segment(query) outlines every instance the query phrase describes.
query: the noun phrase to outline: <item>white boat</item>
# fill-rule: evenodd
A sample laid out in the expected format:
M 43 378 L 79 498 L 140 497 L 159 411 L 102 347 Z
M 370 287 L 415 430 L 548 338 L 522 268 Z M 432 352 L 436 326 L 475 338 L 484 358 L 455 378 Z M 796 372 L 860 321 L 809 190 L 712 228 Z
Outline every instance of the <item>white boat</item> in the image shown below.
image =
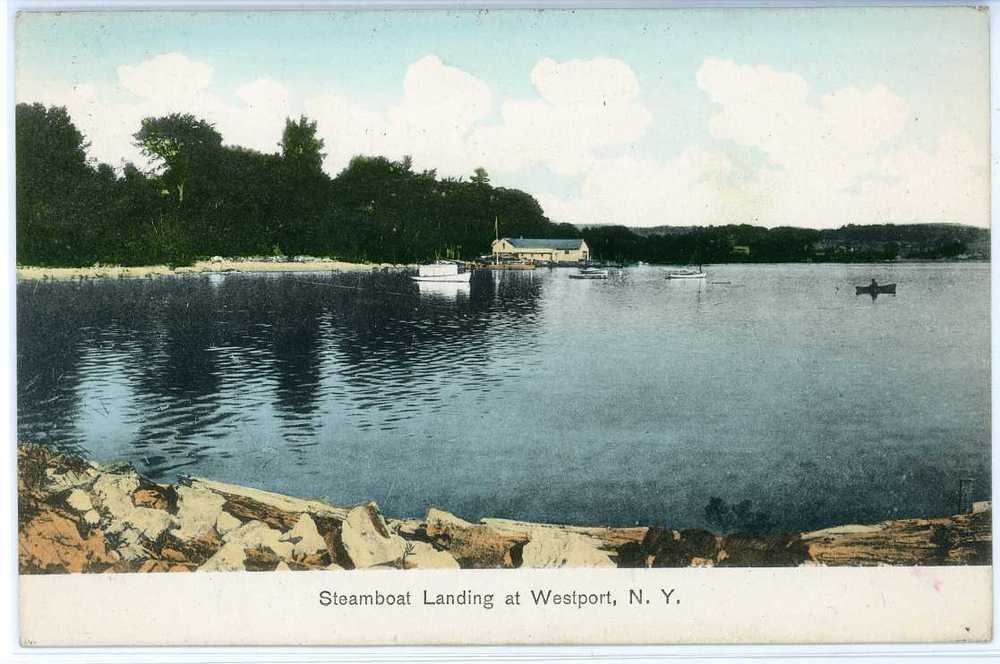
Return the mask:
M 700 269 L 696 270 L 692 269 L 686 269 L 682 270 L 672 271 L 666 275 L 666 279 L 703 279 L 707 277 L 706 273 Z
M 455 262 L 451 262 L 442 261 L 436 263 L 419 266 L 418 275 L 410 277 L 415 281 L 424 282 L 465 283 L 469 282 L 471 277 L 472 271 L 460 270 L 460 265 Z
M 609 274 L 607 270 L 595 268 L 581 268 L 578 274 L 571 274 L 568 276 L 572 279 L 608 279 Z

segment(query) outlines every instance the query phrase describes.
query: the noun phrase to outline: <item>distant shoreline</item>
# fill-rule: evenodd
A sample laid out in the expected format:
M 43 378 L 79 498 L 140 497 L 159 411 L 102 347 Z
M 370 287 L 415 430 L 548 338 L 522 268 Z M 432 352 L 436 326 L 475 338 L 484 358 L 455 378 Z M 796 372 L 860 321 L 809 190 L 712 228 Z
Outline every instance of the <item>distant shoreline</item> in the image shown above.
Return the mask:
M 191 274 L 278 272 L 350 272 L 380 270 L 400 270 L 417 267 L 407 264 L 350 262 L 330 259 L 326 260 L 292 261 L 248 260 L 198 261 L 189 266 L 172 267 L 165 265 L 131 266 L 119 266 L 109 265 L 68 267 L 16 266 L 16 276 L 18 281 L 46 280 L 147 278 L 145 277 Z M 971 263 L 990 263 L 989 259 L 906 259 L 893 261 L 853 262 L 842 261 L 740 262 L 712 263 L 707 265 L 878 265 L 882 266 L 912 264 Z M 671 266 L 680 264 L 658 263 L 647 263 L 648 266 Z
M 284 262 L 259 260 L 249 261 L 224 260 L 222 261 L 198 261 L 191 265 L 172 268 L 166 265 L 134 266 L 45 267 L 35 266 L 17 266 L 16 275 L 18 280 L 52 280 L 114 278 L 139 278 L 188 274 L 203 274 L 237 272 L 333 272 L 366 271 L 378 269 L 403 269 L 409 266 L 386 263 L 355 263 L 335 260 L 293 261 Z

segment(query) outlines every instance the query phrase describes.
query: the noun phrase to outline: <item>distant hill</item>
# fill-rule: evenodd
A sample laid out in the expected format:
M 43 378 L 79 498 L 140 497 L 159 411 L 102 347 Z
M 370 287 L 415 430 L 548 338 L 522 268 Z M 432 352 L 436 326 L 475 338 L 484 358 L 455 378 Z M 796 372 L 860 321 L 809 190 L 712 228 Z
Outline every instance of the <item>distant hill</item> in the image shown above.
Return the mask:
M 840 228 L 820 230 L 790 227 L 767 228 L 748 225 L 698 226 L 663 226 L 639 228 L 591 225 L 578 226 L 594 256 L 614 260 L 644 260 L 650 262 L 789 262 L 812 261 L 850 262 L 907 259 L 966 259 L 981 260 L 990 258 L 990 230 L 957 224 L 933 223 L 929 224 L 907 224 L 847 225 Z

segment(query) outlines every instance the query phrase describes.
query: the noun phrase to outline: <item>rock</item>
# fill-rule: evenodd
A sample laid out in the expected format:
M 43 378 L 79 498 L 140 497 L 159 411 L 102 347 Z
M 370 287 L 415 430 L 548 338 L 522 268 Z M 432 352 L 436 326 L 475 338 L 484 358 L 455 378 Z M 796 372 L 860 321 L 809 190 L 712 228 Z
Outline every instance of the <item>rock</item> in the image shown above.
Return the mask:
M 460 565 L 451 554 L 445 551 L 440 551 L 428 543 L 418 541 L 406 542 L 406 551 L 403 563 L 404 569 L 459 569 Z
M 320 534 L 314 521 L 309 515 L 304 513 L 299 518 L 294 527 L 281 537 L 281 541 L 286 541 L 293 544 L 292 554 L 295 559 L 302 559 L 306 557 L 327 552 L 326 542 Z
M 161 560 L 148 559 L 139 566 L 137 571 L 142 573 L 157 572 L 165 572 L 170 571 L 171 568 L 169 564 Z
M 148 483 L 141 486 L 133 492 L 132 496 L 133 504 L 138 507 L 145 507 L 172 512 L 176 510 L 177 494 L 173 487 L 163 487 L 152 483 Z
M 88 493 L 78 488 L 74 488 L 67 497 L 66 502 L 69 507 L 80 513 L 85 513 L 93 510 L 93 505 Z
M 83 465 L 75 467 L 67 467 L 47 468 L 45 472 L 47 484 L 49 489 L 53 494 L 68 489 L 78 488 L 88 484 L 98 475 L 98 471 L 84 462 Z
M 19 532 L 19 565 L 21 570 L 27 572 L 55 572 L 59 573 L 98 572 L 104 571 L 119 561 L 119 555 L 109 548 L 107 540 L 99 531 L 91 531 L 86 538 L 81 535 L 75 522 L 66 516 L 52 510 L 43 510 L 22 527 Z
M 275 571 L 291 571 L 290 567 L 284 561 L 280 561 L 277 566 L 276 565 Z
M 579 534 L 555 531 L 554 529 L 537 528 L 530 533 L 530 541 L 523 547 L 521 568 L 590 567 L 616 567 L 608 552 L 600 549 L 597 541 Z
M 240 520 L 224 511 L 220 511 L 215 524 L 215 528 L 220 535 L 224 535 L 230 531 L 240 527 L 242 523 Z
M 809 540 L 831 536 L 846 535 L 857 535 L 877 533 L 885 529 L 881 524 L 873 525 L 868 525 L 848 524 L 809 532 L 801 534 L 801 540 Z
M 107 520 L 104 530 L 111 534 L 120 533 L 128 529 L 134 530 L 148 540 L 156 540 L 167 530 L 176 524 L 174 517 L 163 510 L 135 506 L 131 497 L 133 492 L 139 487 L 140 479 L 133 469 L 123 473 L 101 473 L 93 483 L 93 494 L 99 502 L 99 509 Z
M 363 568 L 397 563 L 402 560 L 406 547 L 405 541 L 398 536 L 390 533 L 386 523 L 375 502 L 370 502 L 350 510 L 342 524 L 341 539 L 344 548 L 355 568 Z
M 521 566 L 522 547 L 528 542 L 528 534 L 521 532 L 500 532 L 486 525 L 473 524 L 443 510 L 431 508 L 426 516 L 426 536 L 440 548 L 449 552 L 458 562 L 462 568 L 512 568 Z
M 210 558 L 198 568 L 198 571 L 212 572 L 227 571 L 244 571 L 246 557 L 245 550 L 241 543 L 237 542 L 230 542 L 225 544 Z
M 223 504 L 227 501 L 222 496 L 194 482 L 191 486 L 180 486 L 176 489 L 177 499 L 177 512 L 176 517 L 177 527 L 172 530 L 172 534 L 179 539 L 185 540 L 199 537 L 209 530 L 214 529 L 217 521 L 222 513 Z
M 252 548 L 245 550 L 244 568 L 248 571 L 273 571 L 283 562 L 276 554 L 273 550 L 265 546 L 257 546 Z
M 432 536 L 436 531 L 440 531 L 449 528 L 469 528 L 477 525 L 460 518 L 453 514 L 434 507 L 428 509 L 425 519 L 427 526 L 428 535 Z
M 293 515 L 292 523 L 295 515 L 305 512 L 315 515 L 333 516 L 341 520 L 347 515 L 348 509 L 335 507 L 321 501 L 296 498 L 266 491 L 219 482 L 201 478 L 197 478 L 198 483 L 211 490 L 224 495 L 230 501 L 242 501 L 257 509 L 262 506 Z M 232 512 L 236 516 L 240 516 L 236 512 Z M 293 524 L 289 523 L 288 528 Z
M 229 532 L 222 538 L 225 543 L 238 543 L 245 549 L 257 547 L 267 547 L 282 559 L 291 559 L 294 546 L 289 542 L 281 540 L 282 533 L 269 527 L 265 524 L 257 521 L 251 521 L 234 530 Z
M 809 547 L 797 534 L 767 535 L 735 534 L 723 537 L 722 550 L 717 557 L 719 566 L 738 567 L 789 567 L 802 565 L 810 561 Z
M 692 529 L 677 531 L 660 527 L 650 527 L 640 543 L 627 543 L 618 550 L 619 567 L 686 567 L 694 565 L 705 566 L 708 561 L 717 562 L 720 551 L 719 538 L 714 534 L 704 530 Z

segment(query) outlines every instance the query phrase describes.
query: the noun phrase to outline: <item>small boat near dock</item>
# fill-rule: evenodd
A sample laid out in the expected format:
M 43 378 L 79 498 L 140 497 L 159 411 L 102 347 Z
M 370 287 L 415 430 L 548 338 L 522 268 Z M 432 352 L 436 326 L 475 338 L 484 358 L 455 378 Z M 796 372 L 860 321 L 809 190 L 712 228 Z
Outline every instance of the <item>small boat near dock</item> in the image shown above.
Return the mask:
M 705 279 L 707 275 L 704 271 L 700 269 L 687 269 L 672 271 L 666 275 L 666 279 Z
M 568 278 L 575 279 L 608 279 L 609 275 L 608 270 L 596 268 L 581 268 L 577 274 L 570 274 Z
M 410 277 L 415 281 L 422 282 L 453 283 L 469 283 L 472 272 L 468 270 L 464 270 L 460 263 L 452 261 L 440 261 L 436 263 L 418 266 L 418 275 Z

